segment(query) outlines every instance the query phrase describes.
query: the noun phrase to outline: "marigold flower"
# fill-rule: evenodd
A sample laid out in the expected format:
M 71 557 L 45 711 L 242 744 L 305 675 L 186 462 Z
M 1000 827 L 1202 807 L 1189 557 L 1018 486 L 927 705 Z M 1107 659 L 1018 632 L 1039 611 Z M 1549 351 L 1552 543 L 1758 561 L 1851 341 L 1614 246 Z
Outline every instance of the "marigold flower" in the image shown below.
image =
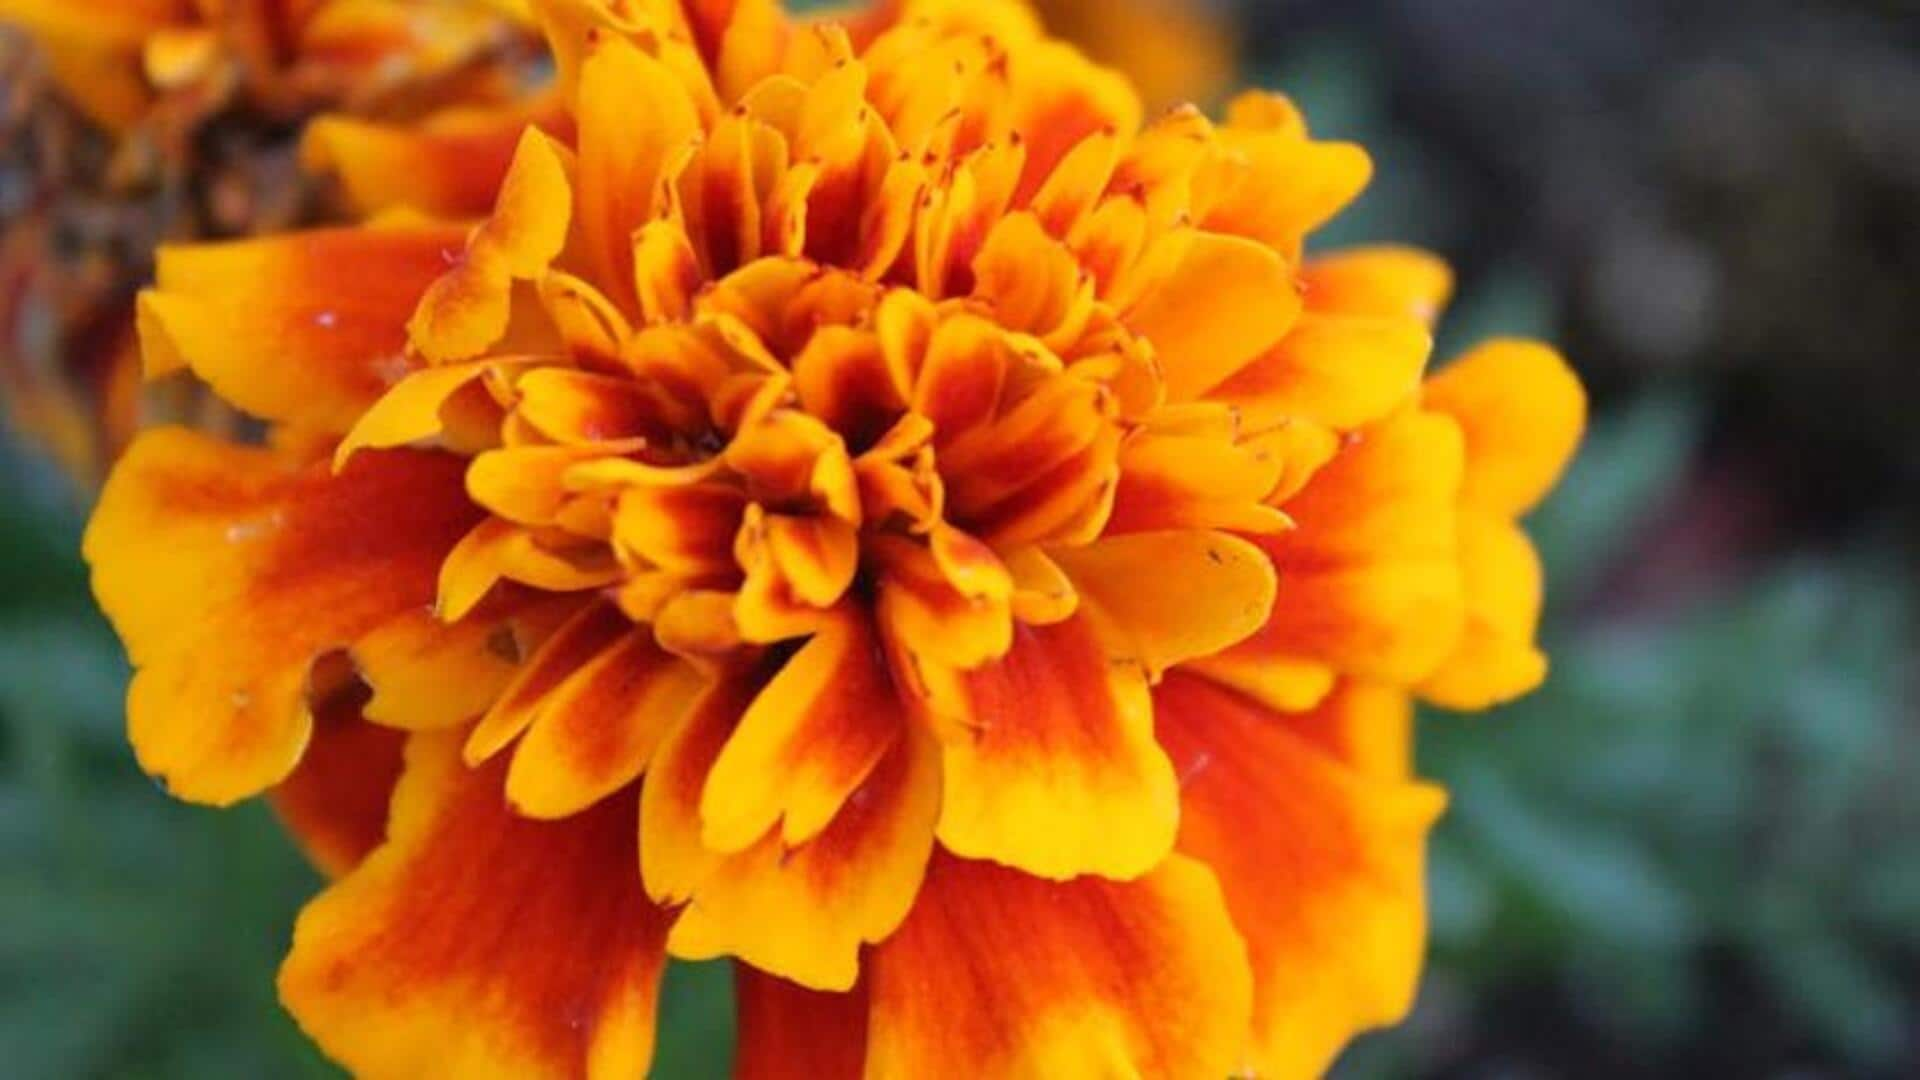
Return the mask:
M 1515 520 L 1553 482 L 1579 435 L 1579 383 L 1544 346 L 1499 343 L 1421 384 L 1448 272 L 1432 257 L 1392 248 L 1305 259 L 1304 239 L 1362 189 L 1371 168 L 1360 148 L 1315 140 L 1284 98 L 1252 93 L 1216 124 L 1189 107 L 1147 122 L 1128 83 L 1042 33 L 1024 7 L 993 0 L 920 0 L 849 22 L 792 19 L 768 0 L 552 0 L 539 8 L 556 56 L 566 121 L 523 132 L 487 215 L 470 227 L 390 214 L 363 226 L 165 250 L 140 319 L 150 369 L 187 368 L 277 433 L 258 450 L 175 429 L 142 436 L 110 480 L 85 540 L 97 594 L 136 663 L 128 725 L 141 763 L 180 797 L 220 805 L 269 791 L 320 862 L 343 875 L 302 914 L 279 984 L 284 1002 L 327 1053 L 364 1075 L 639 1075 L 647 1066 L 664 957 L 737 958 L 743 1076 L 1312 1075 L 1357 1031 L 1403 1014 L 1420 968 L 1424 836 L 1444 797 L 1410 776 L 1407 695 L 1472 706 L 1523 693 L 1545 674 L 1533 642 L 1539 567 Z M 456 150 L 430 133 L 361 129 L 325 162 L 373 203 L 401 203 L 412 172 L 431 202 Z
M 0 168 L 14 191 L 0 243 L 0 377 L 13 426 L 48 450 L 85 486 L 93 487 L 144 417 L 233 425 L 208 398 L 180 385 L 142 394 L 131 298 L 148 276 L 155 239 L 269 232 L 325 217 L 325 209 L 293 168 L 292 126 L 322 107 L 442 129 L 492 126 L 505 140 L 490 175 L 482 144 L 469 166 L 481 183 L 497 184 L 514 136 L 538 104 L 529 81 L 532 27 L 517 0 L 0 0 L 0 71 L 11 91 L 0 117 Z

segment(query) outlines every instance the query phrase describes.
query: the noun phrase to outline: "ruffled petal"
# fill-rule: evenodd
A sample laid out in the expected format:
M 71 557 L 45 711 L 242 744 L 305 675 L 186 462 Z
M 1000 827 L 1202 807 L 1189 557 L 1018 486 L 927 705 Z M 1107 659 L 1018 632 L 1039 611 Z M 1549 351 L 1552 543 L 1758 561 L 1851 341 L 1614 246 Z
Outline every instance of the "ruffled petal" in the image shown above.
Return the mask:
M 560 823 L 539 823 L 517 817 L 504 802 L 504 763 L 468 771 L 461 762 L 458 738 L 448 733 L 412 736 L 394 802 L 388 842 L 308 906 L 296 924 L 292 950 L 279 974 L 280 999 L 328 1054 L 360 1076 L 619 1078 L 644 1075 L 652 1055 L 655 1010 L 667 916 L 646 898 L 635 864 L 635 790 Z
M 1434 673 L 1417 687 L 1424 698 L 1445 707 L 1464 710 L 1484 709 L 1519 697 L 1537 688 L 1546 679 L 1548 660 L 1534 643 L 1543 601 L 1544 575 L 1540 559 L 1524 532 L 1509 520 L 1468 507 L 1461 514 L 1460 553 L 1467 605 L 1467 621 L 1459 644 Z
M 872 1006 L 866 1075 L 880 1080 L 938 1076 L 1195 1078 L 1227 1076 L 1242 1063 L 1251 993 L 1245 953 L 1211 873 L 1194 861 L 1175 856 L 1134 882 L 1119 883 L 1089 877 L 1056 884 L 991 864 L 939 856 L 929 869 L 920 900 L 901 930 L 873 951 L 869 971 Z
M 1310 707 L 1314 701 L 1268 695 L 1275 665 L 1322 665 L 1321 692 L 1331 688 L 1333 674 L 1344 673 L 1403 685 L 1427 677 L 1453 647 L 1463 627 L 1465 602 L 1457 553 L 1456 495 L 1463 462 L 1459 429 L 1446 417 L 1407 411 L 1360 434 L 1284 507 L 1300 526 L 1288 533 L 1254 539 L 1273 559 L 1282 584 L 1269 622 L 1245 642 L 1195 666 L 1283 709 Z
M 1530 342 L 1502 341 L 1481 346 L 1445 368 L 1426 384 L 1423 406 L 1453 417 L 1465 435 L 1467 464 L 1462 490 L 1463 501 L 1494 513 L 1516 516 L 1526 513 L 1552 488 L 1575 452 L 1586 422 L 1586 395 L 1578 379 L 1566 362 L 1548 346 Z
M 1438 789 L 1352 772 L 1296 734 L 1287 719 L 1202 679 L 1175 673 L 1155 693 L 1159 735 L 1177 762 L 1183 782 L 1180 851 L 1212 866 L 1249 954 L 1254 979 L 1251 1074 L 1275 1077 L 1320 1077 L 1346 1041 L 1361 1030 L 1400 1019 L 1412 1003 L 1424 955 L 1425 929 L 1423 867 L 1426 832 L 1445 804 Z
M 669 935 L 668 947 L 674 955 L 695 960 L 731 954 L 760 969 L 817 990 L 844 991 L 855 985 L 862 946 L 885 940 L 901 924 L 914 902 L 933 847 L 934 823 L 940 800 L 937 747 L 925 732 L 911 731 L 893 745 L 826 828 L 807 843 L 791 847 L 772 829 L 751 848 L 717 862 L 696 888 Z
M 432 611 L 422 608 L 406 613 L 356 640 L 349 654 L 360 676 L 374 692 L 364 711 L 367 718 L 382 725 L 408 730 L 445 729 L 471 721 L 486 711 L 510 683 L 515 673 L 515 644 L 506 611 L 480 611 L 454 624 L 445 624 Z
M 972 858 L 989 858 L 1043 877 L 1062 879 L 1084 874 L 1131 879 L 1158 864 L 1171 847 L 1178 816 L 1177 788 L 1171 766 L 1151 735 L 1151 705 L 1144 671 L 1134 663 L 1113 663 L 1087 620 L 1079 616 L 1046 627 L 1017 626 L 1012 647 L 1002 659 L 964 673 L 924 667 L 927 706 L 943 742 L 944 788 L 938 837 L 950 851 Z
M 659 648 L 648 629 L 634 629 L 579 668 L 546 698 L 515 752 L 506 783 L 508 799 L 518 812 L 533 818 L 554 819 L 571 816 L 624 787 L 638 776 L 665 735 L 693 704 L 705 681 L 689 663 Z
M 183 431 L 165 428 L 143 436 L 127 453 L 103 492 L 84 542 L 96 596 L 119 632 L 138 671 L 127 696 L 130 735 L 143 766 L 182 798 L 225 805 L 284 779 L 299 760 L 311 727 L 306 702 L 310 665 L 320 655 L 345 647 L 392 620 L 432 604 L 439 562 L 479 516 L 460 488 L 463 462 L 452 456 L 404 451 L 365 452 L 336 478 L 322 461 L 294 470 L 269 451 L 238 448 Z
M 719 852 L 738 852 L 757 842 L 778 823 L 782 843 L 792 848 L 813 838 L 824 829 L 904 731 L 904 715 L 872 624 L 866 614 L 850 611 L 831 620 L 791 658 L 746 711 L 707 778 L 701 805 L 704 846 Z
M 410 371 L 405 326 L 420 296 L 462 251 L 465 237 L 458 227 L 399 226 L 326 229 L 236 242 L 165 247 L 159 252 L 155 286 L 141 295 L 139 326 L 150 373 L 186 365 L 231 403 L 259 417 L 334 434 L 346 433 L 375 401 Z

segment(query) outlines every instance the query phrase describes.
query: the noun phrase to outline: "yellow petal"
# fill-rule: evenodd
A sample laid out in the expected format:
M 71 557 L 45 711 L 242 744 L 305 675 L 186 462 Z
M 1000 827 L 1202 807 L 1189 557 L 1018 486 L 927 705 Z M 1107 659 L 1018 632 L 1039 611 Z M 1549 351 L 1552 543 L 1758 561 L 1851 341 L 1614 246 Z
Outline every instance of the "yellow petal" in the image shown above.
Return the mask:
M 1138 533 L 1105 538 L 1087 547 L 1055 550 L 1050 554 L 1074 584 L 1084 614 L 1094 620 L 1113 650 L 1142 664 L 1154 682 L 1169 668 L 1188 660 L 1213 655 L 1246 638 L 1266 622 L 1274 602 L 1277 581 L 1272 563 L 1256 546 L 1228 534 L 1203 529 Z
M 1424 407 L 1452 416 L 1466 437 L 1467 463 L 1461 499 L 1495 513 L 1516 516 L 1530 510 L 1553 487 L 1574 453 L 1586 424 L 1586 395 L 1575 374 L 1562 358 L 1547 346 L 1532 342 L 1502 341 L 1483 345 L 1443 369 L 1425 388 Z

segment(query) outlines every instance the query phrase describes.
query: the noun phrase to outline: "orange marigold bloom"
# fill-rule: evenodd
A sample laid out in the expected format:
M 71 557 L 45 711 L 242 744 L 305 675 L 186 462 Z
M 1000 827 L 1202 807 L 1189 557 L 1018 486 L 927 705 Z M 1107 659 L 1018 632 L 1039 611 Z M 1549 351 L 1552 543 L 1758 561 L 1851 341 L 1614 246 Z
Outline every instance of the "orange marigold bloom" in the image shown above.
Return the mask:
M 155 239 L 268 232 L 325 218 L 324 208 L 292 170 L 293 126 L 321 107 L 460 131 L 472 146 L 467 169 L 477 184 L 497 185 L 518 130 L 539 103 L 531 94 L 533 28 L 520 0 L 0 0 L 0 73 L 12 94 L 0 117 L 0 166 L 15 189 L 0 241 L 0 382 L 13 426 L 48 450 L 85 486 L 93 487 L 145 417 L 231 426 L 233 420 L 183 384 L 142 393 L 131 298 L 148 274 Z
M 65 94 L 98 123 L 122 131 L 147 121 L 155 106 L 198 115 L 216 109 L 238 94 L 251 109 L 290 117 L 315 104 L 345 105 L 358 110 L 391 105 L 498 49 L 515 24 L 527 19 L 524 0 L 0 0 L 0 21 L 23 25 L 43 48 Z M 500 73 L 484 70 L 477 73 L 490 80 Z
M 1304 239 L 1365 185 L 1370 163 L 1358 147 L 1315 141 L 1285 99 L 1253 93 L 1217 124 L 1186 108 L 1145 123 L 1134 90 L 998 0 L 919 0 L 848 22 L 797 20 L 767 0 L 550 0 L 538 7 L 556 56 L 566 122 L 524 132 L 486 215 L 468 227 L 390 213 L 364 226 L 165 250 L 139 320 L 150 369 L 187 368 L 277 433 L 261 450 L 172 429 L 144 435 L 114 473 L 86 538 L 97 593 L 136 663 L 128 720 L 140 762 L 180 797 L 218 805 L 270 791 L 320 862 L 344 874 L 299 919 L 281 998 L 325 1051 L 363 1075 L 632 1076 L 646 1069 L 664 957 L 737 958 L 742 1076 L 1311 1076 L 1357 1031 L 1403 1014 L 1421 965 L 1423 839 L 1444 798 L 1409 772 L 1407 695 L 1472 706 L 1525 691 L 1545 673 L 1532 642 L 1538 567 L 1513 521 L 1553 482 L 1582 427 L 1580 386 L 1543 346 L 1496 345 L 1421 384 L 1448 272 L 1420 253 L 1379 249 L 1306 260 Z M 460 151 L 432 133 L 357 127 L 319 158 L 372 206 L 404 205 L 409 174 L 435 203 Z

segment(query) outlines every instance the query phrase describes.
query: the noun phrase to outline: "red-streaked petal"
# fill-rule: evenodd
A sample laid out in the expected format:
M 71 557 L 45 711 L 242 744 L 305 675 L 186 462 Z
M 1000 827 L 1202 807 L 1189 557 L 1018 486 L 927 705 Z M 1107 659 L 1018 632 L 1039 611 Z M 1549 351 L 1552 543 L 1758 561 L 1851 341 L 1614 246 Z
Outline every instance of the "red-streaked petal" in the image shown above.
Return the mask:
M 472 765 L 493 756 L 526 729 L 555 693 L 598 655 L 621 642 L 633 626 L 615 605 L 602 599 L 587 600 L 536 649 L 467 738 L 466 753 Z
M 333 433 L 346 433 L 381 395 L 408 372 L 406 323 L 421 295 L 463 249 L 463 233 L 456 227 L 411 226 L 325 229 L 236 242 L 168 247 L 159 252 L 155 286 L 140 297 L 140 330 L 150 372 L 188 365 L 226 400 L 260 417 Z
M 1457 495 L 1463 450 L 1457 427 L 1445 416 L 1405 412 L 1360 434 L 1284 508 L 1300 527 L 1284 534 L 1254 538 L 1272 558 L 1283 583 L 1267 626 L 1223 656 L 1226 661 L 1243 660 L 1254 670 L 1278 660 L 1321 663 L 1336 671 L 1403 685 L 1425 677 L 1454 646 L 1465 620 L 1464 598 L 1457 554 Z M 1230 680 L 1251 693 L 1259 688 L 1238 678 Z M 1272 705 L 1300 707 L 1298 702 L 1272 701 Z
M 529 817 L 552 819 L 571 816 L 623 787 L 639 775 L 657 746 L 702 690 L 705 682 L 691 665 L 659 648 L 648 629 L 638 628 L 592 659 L 545 699 L 514 755 L 507 779 L 507 797 L 517 811 Z
M 1321 1075 L 1339 1049 L 1357 1032 L 1399 1019 L 1411 1005 L 1423 959 L 1425 930 L 1423 867 L 1426 832 L 1445 802 L 1437 789 L 1352 772 L 1295 733 L 1287 719 L 1205 680 L 1175 673 L 1155 693 L 1159 734 L 1183 777 L 1180 851 L 1213 867 L 1250 957 L 1254 980 L 1252 1071 L 1263 1076 Z
M 772 830 L 749 850 L 721 859 L 700 883 L 668 936 L 672 954 L 696 960 L 731 954 L 761 969 L 815 989 L 843 991 L 855 985 L 862 946 L 882 941 L 900 925 L 915 900 L 933 845 L 933 829 L 940 799 L 938 752 L 930 735 L 916 729 L 897 740 L 821 834 L 794 848 Z
M 347 646 L 396 617 L 431 605 L 439 562 L 479 515 L 460 489 L 461 460 L 446 455 L 400 451 L 363 453 L 338 477 L 322 462 L 291 470 L 271 451 L 241 449 L 183 431 L 165 428 L 143 436 L 127 453 L 103 492 L 84 543 L 96 596 L 119 632 L 138 671 L 128 693 L 129 729 L 140 762 L 182 798 L 224 804 L 254 794 L 288 775 L 308 741 L 307 676 L 315 657 Z
M 851 611 L 828 621 L 786 664 L 748 708 L 708 776 L 701 802 L 704 845 L 719 852 L 741 852 L 779 823 L 781 841 L 791 848 L 819 835 L 903 732 L 904 715 L 871 622 L 864 613 Z
M 568 121 L 547 101 L 530 108 L 449 110 L 416 124 L 378 123 L 345 116 L 325 116 L 311 122 L 301 142 L 302 162 L 309 170 L 337 174 L 353 207 L 363 214 L 404 206 L 451 219 L 482 216 L 491 208 L 523 130 L 531 123 L 552 130 L 562 129 Z
M 701 844 L 700 800 L 709 772 L 743 713 L 771 676 L 771 672 L 739 664 L 721 670 L 708 689 L 667 736 L 650 767 L 642 795 L 641 822 L 641 869 L 648 891 L 660 904 L 683 904 L 723 857 Z
M 635 864 L 635 790 L 558 824 L 533 822 L 513 814 L 503 797 L 504 762 L 471 771 L 462 765 L 458 738 L 451 734 L 413 735 L 393 805 L 388 842 L 303 911 L 278 982 L 282 1001 L 324 1050 L 359 1075 L 557 1078 L 643 1076 L 652 1055 L 655 1006 L 667 916 L 646 898 Z
M 1047 627 L 1016 626 L 1012 647 L 1003 658 L 966 673 L 927 668 L 918 673 L 928 684 L 928 703 L 942 739 L 945 789 L 939 835 L 946 848 L 970 858 L 989 858 L 1040 876 L 1063 879 L 1084 873 L 1130 879 L 1158 864 L 1171 847 L 1178 819 L 1177 789 L 1172 768 L 1152 736 L 1151 704 L 1144 672 L 1136 664 L 1112 661 L 1083 615 Z
M 1088 877 L 1056 884 L 988 863 L 938 856 L 929 867 L 921 898 L 901 930 L 874 950 L 869 968 L 870 1022 L 867 1076 L 1088 1077 L 1093 1076 L 1222 1077 L 1242 1064 L 1251 992 L 1245 953 L 1215 882 L 1203 865 L 1175 856 L 1139 880 L 1119 883 Z

